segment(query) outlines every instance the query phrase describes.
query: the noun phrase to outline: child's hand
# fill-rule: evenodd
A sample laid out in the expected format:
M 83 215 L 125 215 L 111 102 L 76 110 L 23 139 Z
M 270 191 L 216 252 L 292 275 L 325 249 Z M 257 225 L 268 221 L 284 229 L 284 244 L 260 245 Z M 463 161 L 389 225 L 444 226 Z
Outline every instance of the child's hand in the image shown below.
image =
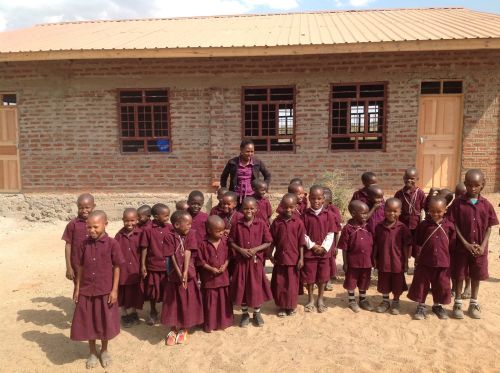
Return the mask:
M 348 267 L 348 266 L 345 262 L 343 265 L 343 269 L 344 273 L 347 273 Z
M 143 278 L 146 278 L 147 274 L 147 270 L 145 266 L 141 266 L 141 273 Z
M 229 235 L 230 230 L 229 229 L 225 229 L 224 232 L 224 234 L 227 238 Z
M 478 244 L 474 244 L 473 247 L 474 245 L 475 253 L 478 257 L 479 256 L 484 254 L 485 248 Z
M 220 269 L 213 267 L 211 267 L 210 270 L 212 273 L 212 274 L 216 275 L 220 274 Z
M 76 289 L 74 289 L 73 297 L 73 301 L 76 303 L 78 303 L 79 297 L 79 289 L 74 288 Z
M 302 269 L 304 265 L 304 261 L 302 257 L 301 260 L 300 258 L 297 264 L 297 270 L 300 271 L 301 269 L 301 267 Z
M 184 272 L 182 276 L 182 285 L 184 289 L 187 289 L 187 286 L 188 276 L 187 272 Z
M 66 278 L 69 280 L 74 280 L 75 278 L 75 274 L 72 268 L 70 267 L 68 268 L 67 269 L 66 274 Z
M 251 250 L 245 250 L 247 249 L 240 248 L 238 251 L 240 254 L 241 255 L 245 258 L 251 258 L 253 256 L 250 251 Z
M 332 250 L 332 254 L 335 258 L 337 256 L 338 252 L 338 248 L 336 247 Z
M 117 302 L 117 296 L 118 298 L 117 290 L 112 290 L 109 295 L 108 298 L 108 304 L 112 305 L 113 304 Z

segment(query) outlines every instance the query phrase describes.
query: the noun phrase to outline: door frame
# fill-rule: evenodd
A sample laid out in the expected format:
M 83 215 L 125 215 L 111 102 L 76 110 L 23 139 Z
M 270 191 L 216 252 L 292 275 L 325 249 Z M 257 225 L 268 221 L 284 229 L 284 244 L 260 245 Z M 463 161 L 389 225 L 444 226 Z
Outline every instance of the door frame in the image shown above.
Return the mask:
M 416 162 L 415 162 L 417 169 L 422 176 L 423 173 L 420 168 L 424 166 L 420 160 L 422 155 L 419 140 L 422 129 L 420 119 L 420 113 L 422 101 L 422 97 L 433 97 L 437 98 L 446 97 L 460 97 L 459 122 L 458 128 L 459 132 L 456 136 L 456 141 L 458 142 L 455 157 L 456 161 L 455 174 L 455 185 L 459 182 L 461 173 L 463 156 L 463 143 L 464 121 L 464 94 L 463 93 L 443 94 L 423 94 L 419 93 L 417 112 L 418 112 L 417 119 L 417 127 L 416 150 Z M 421 179 L 418 183 L 423 190 L 423 187 Z M 453 184 L 449 187 L 454 189 Z
M 1 194 L 19 193 L 22 191 L 21 166 L 21 161 L 19 149 L 20 132 L 19 121 L 19 113 L 18 109 L 17 100 L 18 95 L 17 92 L 5 91 L 0 91 L 0 110 L 7 108 L 8 109 L 12 109 L 15 111 L 16 129 L 16 145 L 15 143 L 16 149 L 17 165 L 18 177 L 19 185 L 17 189 L 0 189 Z M 16 105 L 3 105 L 3 95 L 16 95 Z

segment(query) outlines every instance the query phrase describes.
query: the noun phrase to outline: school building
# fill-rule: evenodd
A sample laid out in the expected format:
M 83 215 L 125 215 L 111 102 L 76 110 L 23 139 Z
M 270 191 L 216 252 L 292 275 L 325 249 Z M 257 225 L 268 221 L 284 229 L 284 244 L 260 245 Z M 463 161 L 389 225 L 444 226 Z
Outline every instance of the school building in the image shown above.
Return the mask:
M 402 170 L 415 164 L 420 169 L 420 186 L 453 187 L 468 168 L 482 168 L 487 178 L 486 192 L 500 190 L 500 16 L 461 8 L 429 8 L 350 11 L 58 23 L 0 32 L 0 192 L 137 191 L 186 191 L 195 188 L 212 192 L 228 159 L 238 154 L 241 139 L 254 139 L 258 157 L 265 161 L 272 174 L 271 190 L 284 189 L 290 178 L 300 176 L 309 184 L 327 171 L 341 171 L 352 189 L 360 185 L 359 175 L 368 169 L 378 174 L 383 187 L 393 191 L 402 186 Z

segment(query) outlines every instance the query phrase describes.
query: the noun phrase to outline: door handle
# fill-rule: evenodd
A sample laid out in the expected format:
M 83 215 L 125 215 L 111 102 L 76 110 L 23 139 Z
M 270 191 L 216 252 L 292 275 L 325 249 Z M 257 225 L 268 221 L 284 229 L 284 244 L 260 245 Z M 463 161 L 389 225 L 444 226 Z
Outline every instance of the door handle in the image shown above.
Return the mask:
M 424 142 L 424 137 L 422 136 L 420 136 L 419 139 L 420 144 L 423 144 Z

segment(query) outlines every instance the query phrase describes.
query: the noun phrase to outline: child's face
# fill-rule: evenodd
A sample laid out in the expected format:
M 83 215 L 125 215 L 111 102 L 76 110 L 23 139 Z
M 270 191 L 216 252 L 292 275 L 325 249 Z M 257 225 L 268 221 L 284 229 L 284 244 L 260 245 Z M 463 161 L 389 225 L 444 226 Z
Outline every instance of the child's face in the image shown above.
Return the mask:
M 182 235 L 187 235 L 187 234 L 191 228 L 192 223 L 192 219 L 191 216 L 186 216 L 178 220 L 175 224 L 174 222 L 174 227 L 177 233 L 181 234 Z
M 256 189 L 254 190 L 256 198 L 264 198 L 267 193 L 267 186 L 265 185 L 258 185 Z
M 163 209 L 156 215 L 154 217 L 156 221 L 163 225 L 165 225 L 168 223 L 170 215 L 170 210 L 166 209 Z
M 138 223 L 138 217 L 137 213 L 129 212 L 131 213 L 124 214 L 122 219 L 124 227 L 126 231 L 131 232 L 135 228 Z
M 384 210 L 384 216 L 387 222 L 392 223 L 393 223 L 398 220 L 398 219 L 401 214 L 401 207 L 399 204 L 395 203 L 390 203 L 392 204 L 386 204 Z
M 217 192 L 217 198 L 219 202 L 221 202 L 224 194 L 227 192 L 227 189 L 219 189 Z
M 326 193 L 324 194 L 325 198 L 325 205 L 331 205 L 332 203 L 332 194 L 328 193 Z
M 78 213 L 78 217 L 82 219 L 87 219 L 90 213 L 94 210 L 95 206 L 95 203 L 91 200 L 82 200 L 77 203 Z
M 429 213 L 433 221 L 437 223 L 441 222 L 446 212 L 446 208 L 445 204 L 441 201 L 432 201 L 429 206 Z
M 97 239 L 101 237 L 105 233 L 105 229 L 107 225 L 107 221 L 103 218 L 99 216 L 93 216 L 92 218 L 88 219 L 87 220 L 87 229 L 89 236 L 93 239 Z
M 484 186 L 484 178 L 479 175 L 473 175 L 470 177 L 465 179 L 464 183 L 466 188 L 466 193 L 467 197 L 472 198 L 477 198 L 482 190 Z
M 181 201 L 183 202 L 178 202 L 176 205 L 176 210 L 181 211 L 187 211 L 189 207 L 188 203 L 185 201 Z
M 204 198 L 203 198 L 200 196 L 195 196 L 188 200 L 189 209 L 188 209 L 191 214 L 196 215 L 199 213 L 204 203 Z
M 229 196 L 225 196 L 222 200 L 222 210 L 227 214 L 231 213 L 236 207 L 236 201 L 232 198 Z
M 371 185 L 379 183 L 376 176 L 372 176 L 363 181 L 364 188 L 365 187 L 369 187 Z
M 219 240 L 224 236 L 225 230 L 225 226 L 222 222 L 222 224 L 219 225 L 219 224 L 210 225 L 207 230 L 209 237 L 210 237 L 215 240 Z
M 247 220 L 248 221 L 253 219 L 257 210 L 257 208 L 256 204 L 252 201 L 246 201 L 242 206 L 242 211 L 245 218 L 245 220 Z
M 296 190 L 294 194 L 296 194 L 298 201 L 298 202 L 302 202 L 304 200 L 305 196 L 305 192 L 303 186 L 300 185 L 296 187 Z
M 368 195 L 368 198 L 370 202 L 375 204 L 379 204 L 383 202 L 383 193 L 382 193 L 379 191 L 375 192 L 377 193 L 372 193 Z
M 138 215 L 138 219 L 140 224 L 142 225 L 146 223 L 150 220 L 150 216 L 152 216 L 148 213 L 142 212 L 143 213 L 139 212 Z
M 297 203 L 292 199 L 284 199 L 283 201 L 282 199 L 281 205 L 283 209 L 283 216 L 287 218 L 291 218 L 297 207 Z
M 405 174 L 403 178 L 405 187 L 408 188 L 413 189 L 415 186 L 418 179 L 418 176 L 416 172 L 405 172 Z
M 310 192 L 309 196 L 309 200 L 312 209 L 316 210 L 320 209 L 323 205 L 325 201 L 324 195 L 323 191 L 322 191 L 318 189 L 314 189 Z
M 369 211 L 368 206 L 364 205 L 352 209 L 351 213 L 352 217 L 355 222 L 359 224 L 363 224 L 366 223 L 368 216 Z

